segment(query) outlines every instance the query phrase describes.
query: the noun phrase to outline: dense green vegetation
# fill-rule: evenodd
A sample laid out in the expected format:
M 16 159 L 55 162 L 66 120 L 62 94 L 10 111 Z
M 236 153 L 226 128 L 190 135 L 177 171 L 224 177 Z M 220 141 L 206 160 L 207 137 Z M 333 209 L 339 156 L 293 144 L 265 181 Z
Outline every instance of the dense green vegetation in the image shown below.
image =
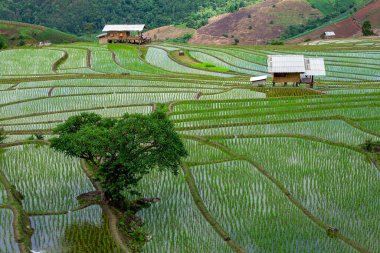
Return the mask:
M 143 46 L 82 43 L 56 45 L 40 49 L 22 48 L 0 51 L 0 126 L 7 137 L 0 146 L 0 250 L 7 253 L 36 251 L 59 252 L 125 252 L 127 246 L 137 252 L 340 252 L 380 252 L 379 227 L 377 223 L 380 185 L 380 148 L 380 40 L 370 38 L 356 38 L 348 40 L 311 41 L 308 45 L 228 46 L 200 46 L 172 43 L 165 43 Z M 324 57 L 328 76 L 316 78 L 315 90 L 308 87 L 272 86 L 270 76 L 265 87 L 252 87 L 248 77 L 267 74 L 267 54 L 301 54 L 311 57 Z M 128 198 L 130 211 L 123 214 L 111 207 L 112 200 L 102 201 L 102 189 L 121 203 Z M 150 152 L 144 153 L 153 143 L 163 144 Z M 177 169 L 183 149 L 188 153 Z M 180 60 L 179 51 L 184 51 L 188 61 Z M 50 143 L 67 154 L 51 149 Z M 130 194 L 132 189 L 141 195 Z
M 98 31 L 107 23 L 146 23 L 150 29 L 164 25 L 185 23 L 190 27 L 198 28 L 206 23 L 208 18 L 221 13 L 235 11 L 239 8 L 252 3 L 256 2 L 256 0 L 241 0 L 237 1 L 233 0 L 194 0 L 190 1 L 172 0 L 162 0 L 156 1 L 140 0 L 136 1 L 128 0 L 124 1 L 118 0 L 104 1 L 67 1 L 37 1 L 41 3 L 39 4 L 35 1 L 31 1 L 7 0 L 0 5 L 0 18 L 8 20 L 14 20 L 53 27 L 66 32 L 70 32 L 76 34 L 93 33 Z
M 15 46 L 34 45 L 41 41 L 48 41 L 52 43 L 70 43 L 80 41 L 84 40 L 76 36 L 69 34 L 53 29 L 41 26 L 23 23 L 15 22 L 4 21 L 0 20 L 0 49 L 4 48 L 8 46 Z

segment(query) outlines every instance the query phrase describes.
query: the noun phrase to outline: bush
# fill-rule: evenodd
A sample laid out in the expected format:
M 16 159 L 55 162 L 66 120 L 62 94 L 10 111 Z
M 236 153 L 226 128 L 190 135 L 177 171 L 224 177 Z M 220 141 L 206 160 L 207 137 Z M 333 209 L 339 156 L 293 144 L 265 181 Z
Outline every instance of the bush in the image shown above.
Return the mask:
M 270 45 L 284 45 L 284 42 L 280 40 L 272 40 L 270 43 Z
M 234 41 L 235 45 L 236 45 L 241 41 L 237 38 L 235 38 Z
M 172 42 L 182 43 L 186 43 L 191 39 L 192 35 L 191 33 L 188 33 L 186 34 L 181 37 L 173 39 L 167 39 L 167 41 Z
M 375 35 L 375 34 L 372 29 L 372 25 L 371 25 L 370 21 L 365 21 L 362 26 L 362 30 L 363 36 L 370 36 Z
M 225 34 L 224 32 L 223 37 L 228 38 L 229 36 L 226 32 Z

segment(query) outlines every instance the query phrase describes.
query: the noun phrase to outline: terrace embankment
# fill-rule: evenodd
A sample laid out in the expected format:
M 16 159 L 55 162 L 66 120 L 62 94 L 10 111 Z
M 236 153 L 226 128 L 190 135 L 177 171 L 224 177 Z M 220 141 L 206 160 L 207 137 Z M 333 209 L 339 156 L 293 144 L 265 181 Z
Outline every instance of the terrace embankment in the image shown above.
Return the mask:
M 12 224 L 14 232 L 15 241 L 17 242 L 19 249 L 21 253 L 26 253 L 30 251 L 27 249 L 31 247 L 31 237 L 33 233 L 33 229 L 31 228 L 31 224 L 28 216 L 22 207 L 22 194 L 18 192 L 12 184 L 8 180 L 2 171 L 0 171 L 0 182 L 5 188 L 7 196 L 9 203 L 6 207 L 13 211 L 13 220 Z
M 246 161 L 252 165 L 255 168 L 263 175 L 267 178 L 284 194 L 292 204 L 296 206 L 299 210 L 318 226 L 325 230 L 328 236 L 340 239 L 341 240 L 356 250 L 362 253 L 369 253 L 369 250 L 350 238 L 344 235 L 336 228 L 334 228 L 324 223 L 320 218 L 316 216 L 305 207 L 300 201 L 295 198 L 282 182 L 272 175 L 265 168 L 255 161 L 245 156 L 238 153 L 224 145 L 217 142 L 212 141 L 206 138 L 202 137 L 184 135 L 181 137 L 188 139 L 194 140 L 218 149 L 223 152 L 236 159 Z M 236 136 L 239 138 L 247 136 Z

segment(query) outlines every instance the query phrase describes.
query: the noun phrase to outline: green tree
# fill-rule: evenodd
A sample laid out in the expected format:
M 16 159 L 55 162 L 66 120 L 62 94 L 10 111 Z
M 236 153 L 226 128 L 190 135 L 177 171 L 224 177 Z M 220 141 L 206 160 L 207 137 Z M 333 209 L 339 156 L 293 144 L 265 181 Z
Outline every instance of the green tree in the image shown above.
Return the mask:
M 370 21 L 365 21 L 362 26 L 362 30 L 363 36 L 370 36 L 374 35 L 374 33 L 372 29 L 372 25 L 371 25 Z
M 139 194 L 136 190 L 135 187 L 140 180 L 153 169 L 173 171 L 172 172 L 177 175 L 181 158 L 187 155 L 185 148 L 174 128 L 172 123 L 163 112 L 155 112 L 148 115 L 140 115 L 136 114 L 130 115 L 126 114 L 120 120 L 105 118 L 93 113 L 84 113 L 78 116 L 71 117 L 64 123 L 58 126 L 54 132 L 60 136 L 51 140 L 51 147 L 70 156 L 82 158 L 89 162 L 96 172 L 105 192 L 105 197 L 115 205 L 124 207 L 126 199 L 125 198 L 126 193 Z

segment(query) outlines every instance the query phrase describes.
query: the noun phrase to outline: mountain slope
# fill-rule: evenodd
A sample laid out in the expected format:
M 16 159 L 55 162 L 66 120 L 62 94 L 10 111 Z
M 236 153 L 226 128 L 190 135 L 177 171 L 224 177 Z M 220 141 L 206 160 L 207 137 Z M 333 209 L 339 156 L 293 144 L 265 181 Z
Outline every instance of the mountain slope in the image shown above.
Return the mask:
M 356 12 L 353 16 L 333 24 L 315 30 L 309 33 L 297 38 L 290 40 L 291 43 L 297 43 L 302 42 L 307 39 L 314 40 L 319 39 L 322 34 L 327 31 L 334 31 L 336 34 L 336 38 L 347 38 L 355 36 L 362 36 L 361 26 L 364 21 L 369 20 L 372 24 L 372 26 L 378 34 L 380 30 L 380 0 L 375 1 Z
M 281 33 L 285 31 L 288 26 L 296 24 L 305 24 L 308 20 L 322 17 L 323 15 L 319 10 L 315 9 L 305 0 L 267 0 L 251 6 L 243 8 L 237 12 L 226 14 L 210 20 L 209 24 L 199 29 L 190 41 L 190 43 L 197 44 L 231 44 L 238 40 L 240 44 L 264 44 L 279 37 Z
M 73 35 L 61 32 L 57 30 L 41 26 L 28 24 L 24 23 L 5 21 L 0 21 L 0 39 L 10 46 L 29 44 L 35 44 L 40 41 L 49 41 L 53 43 L 60 43 L 81 41 L 81 39 Z

